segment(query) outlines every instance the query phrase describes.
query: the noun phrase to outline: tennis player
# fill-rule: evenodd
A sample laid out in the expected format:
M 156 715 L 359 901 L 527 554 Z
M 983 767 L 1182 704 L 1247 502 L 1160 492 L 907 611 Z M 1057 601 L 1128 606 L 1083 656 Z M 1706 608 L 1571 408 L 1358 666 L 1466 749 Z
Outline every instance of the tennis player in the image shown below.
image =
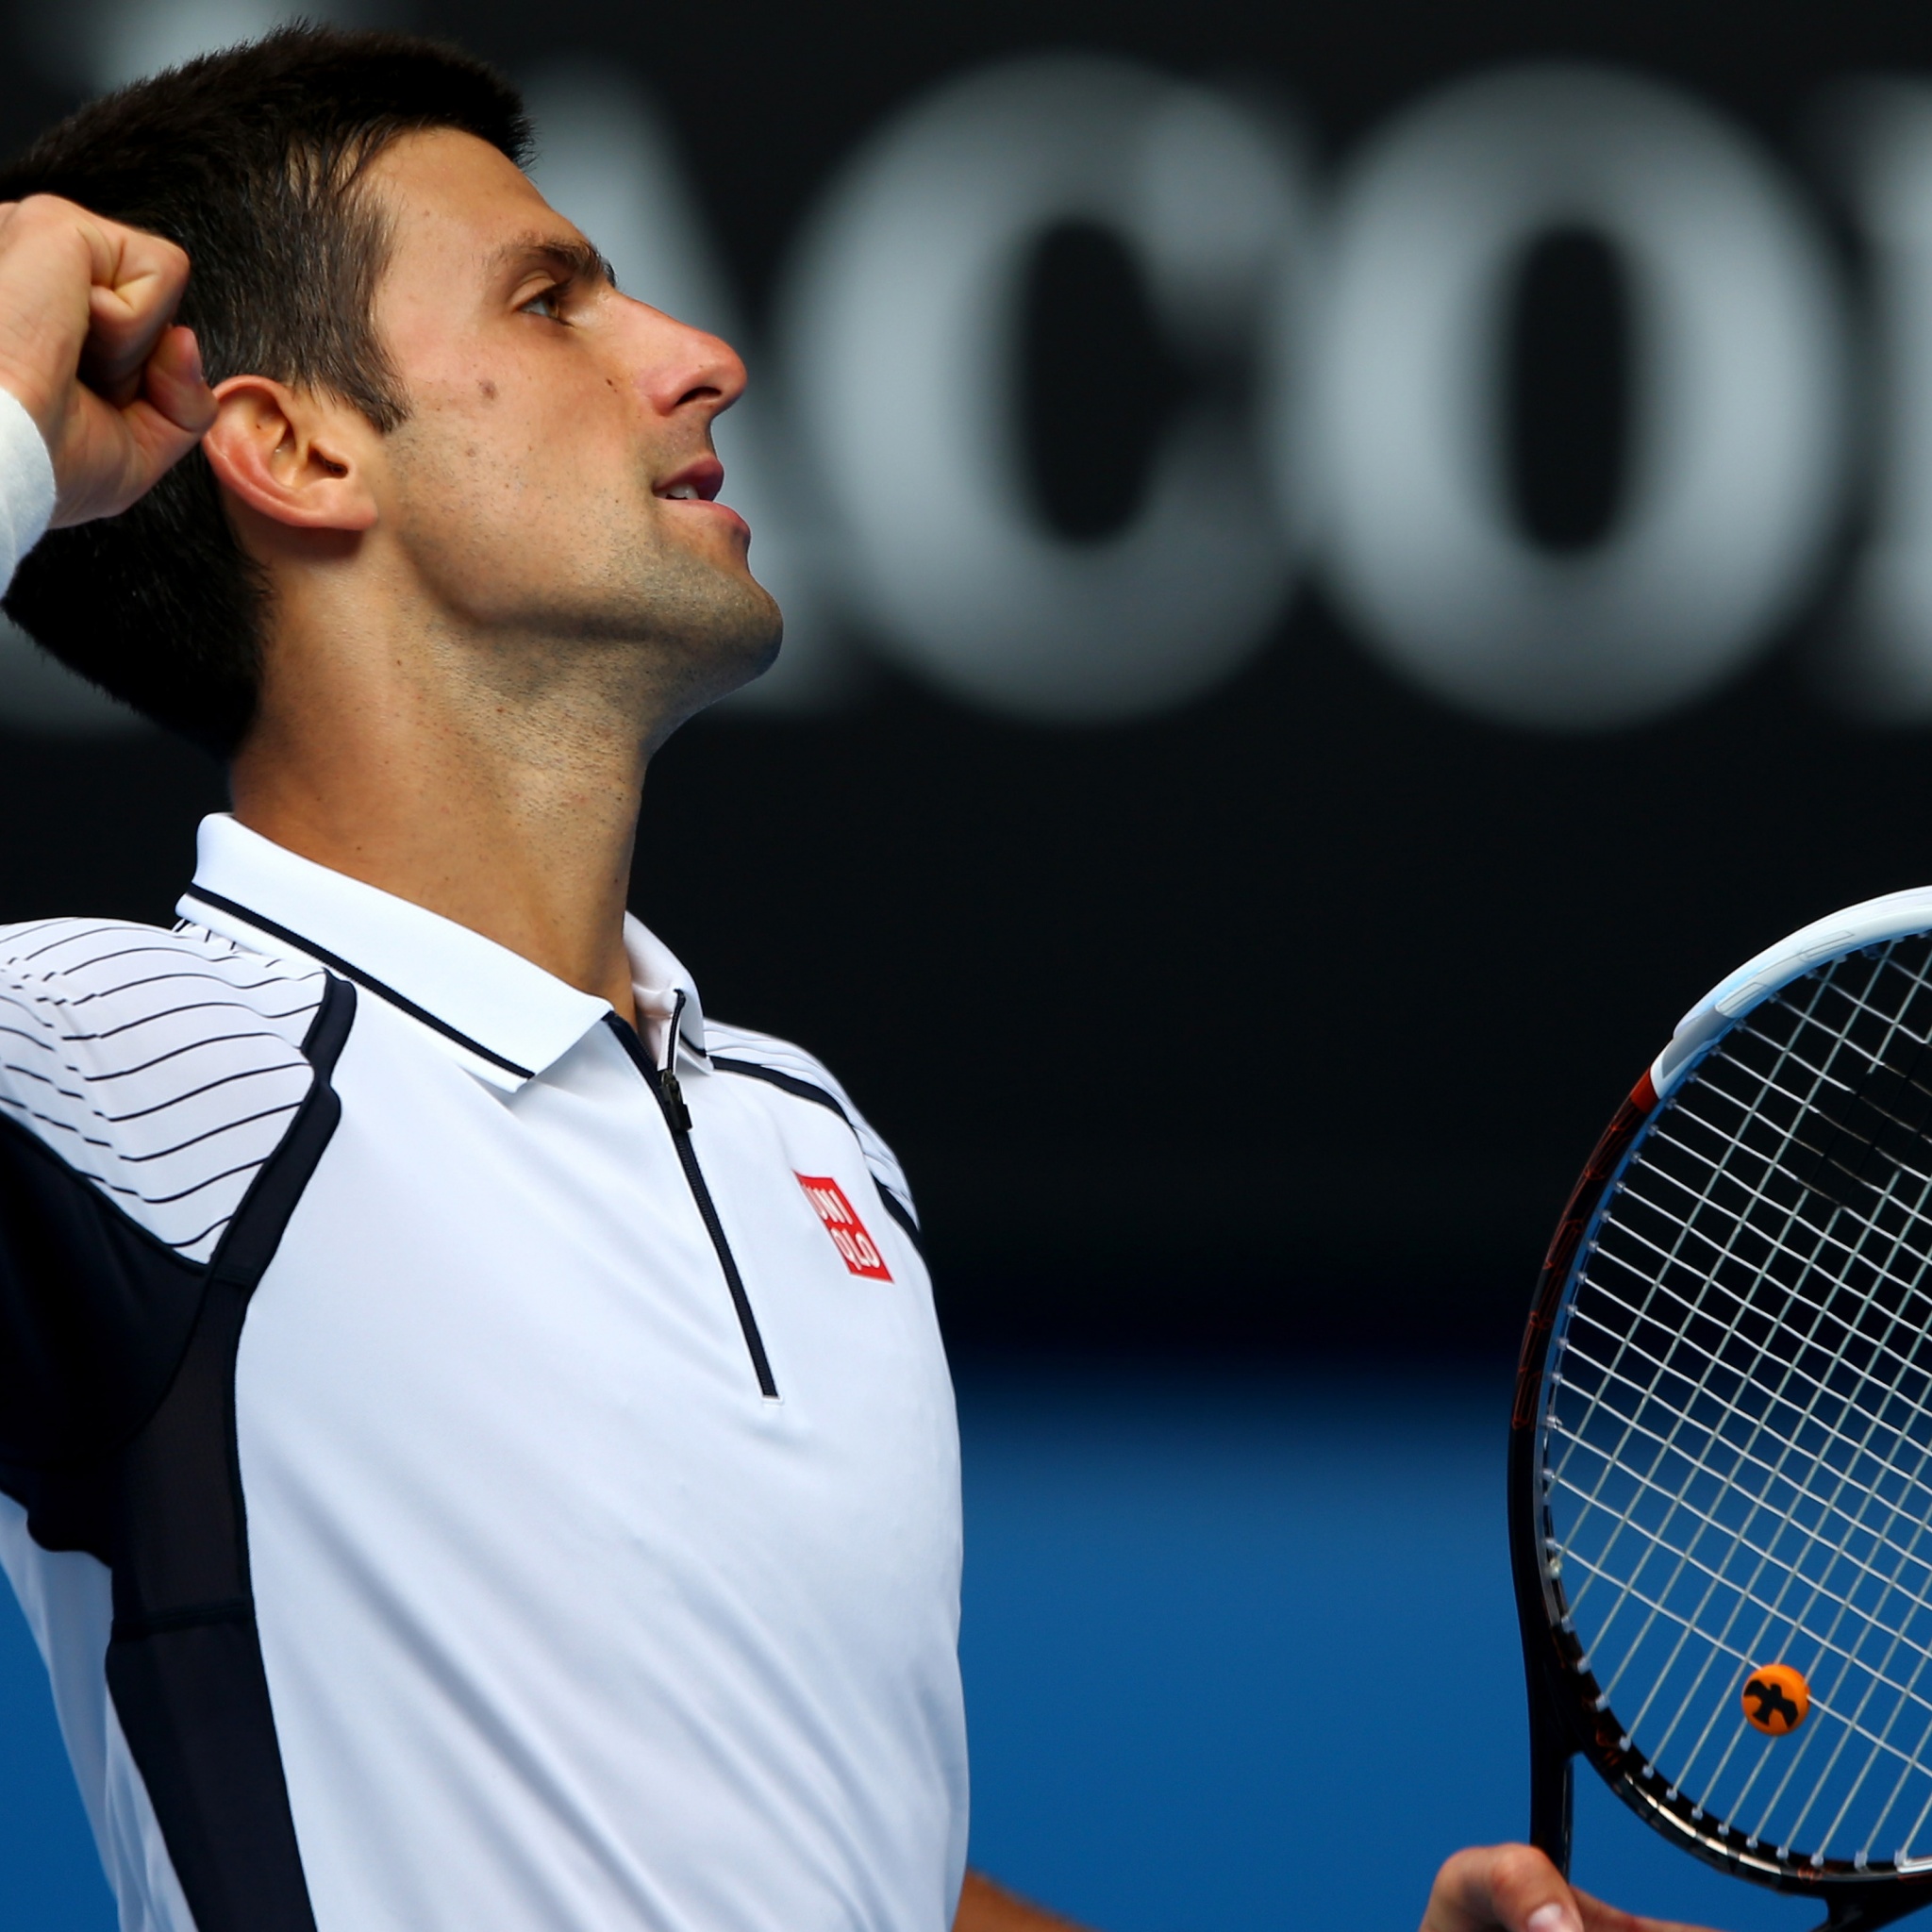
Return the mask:
M 229 762 L 234 812 L 208 820 L 174 929 L 72 917 L 0 931 L 0 1556 L 45 1657 L 67 1745 L 127 1932 L 943 1932 L 1058 1924 L 964 1872 L 968 1775 L 957 1653 L 960 1527 L 954 1407 L 904 1174 L 828 1072 L 799 1048 L 715 1020 L 678 959 L 625 911 L 639 797 L 651 754 L 681 722 L 771 663 L 781 626 L 722 490 L 710 426 L 746 379 L 731 349 L 616 291 L 595 248 L 530 186 L 519 102 L 488 70 L 424 42 L 299 28 L 199 61 L 83 108 L 0 178 L 0 544 L 9 609 L 57 658 Z

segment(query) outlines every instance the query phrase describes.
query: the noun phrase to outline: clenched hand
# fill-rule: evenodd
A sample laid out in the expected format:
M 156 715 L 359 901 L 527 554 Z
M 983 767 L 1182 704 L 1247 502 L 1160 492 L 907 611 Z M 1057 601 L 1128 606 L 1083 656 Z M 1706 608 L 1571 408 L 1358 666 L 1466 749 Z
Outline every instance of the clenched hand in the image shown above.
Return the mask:
M 0 384 L 25 407 L 50 450 L 58 490 L 53 524 L 66 526 L 123 511 L 193 446 L 214 419 L 216 403 L 206 382 L 192 332 L 172 321 L 188 280 L 189 258 L 173 242 L 95 215 L 69 201 L 44 195 L 0 206 Z

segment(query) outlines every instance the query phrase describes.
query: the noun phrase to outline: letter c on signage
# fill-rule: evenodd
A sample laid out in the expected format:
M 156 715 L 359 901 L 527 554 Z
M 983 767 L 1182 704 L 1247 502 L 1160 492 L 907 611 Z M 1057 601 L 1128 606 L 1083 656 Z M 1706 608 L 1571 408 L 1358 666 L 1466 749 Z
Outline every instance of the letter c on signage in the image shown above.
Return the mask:
M 1281 259 L 1306 230 L 1305 202 L 1290 151 L 1270 126 L 1231 101 L 1109 58 L 1065 57 L 1007 63 L 937 90 L 888 125 L 848 164 L 801 241 L 781 317 L 789 390 L 846 542 L 847 591 L 885 651 L 931 682 L 986 707 L 1041 721 L 1099 722 L 1158 713 L 1216 683 L 1267 641 L 1291 577 L 1295 541 L 1270 520 L 1249 410 L 1226 383 L 1181 411 L 1154 466 L 1141 512 L 1118 535 L 1085 543 L 1057 537 L 1028 500 L 1019 432 L 1020 299 L 1032 247 L 1054 225 L 1079 220 L 1104 225 L 1134 252 L 1175 351 L 1239 357 Z

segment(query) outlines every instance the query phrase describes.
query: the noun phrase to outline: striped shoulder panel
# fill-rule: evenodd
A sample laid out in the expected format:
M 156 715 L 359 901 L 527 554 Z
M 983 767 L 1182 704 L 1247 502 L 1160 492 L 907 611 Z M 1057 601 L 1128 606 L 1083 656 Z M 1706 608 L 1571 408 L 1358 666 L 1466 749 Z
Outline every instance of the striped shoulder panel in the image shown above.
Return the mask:
M 253 1179 L 287 1132 L 314 1080 L 301 1046 L 325 991 L 326 974 L 311 963 L 268 959 L 195 927 L 168 930 L 125 923 L 63 919 L 0 928 L 0 1112 L 34 1135 L 139 1225 L 190 1260 L 208 1260 Z
M 902 1166 L 891 1150 L 858 1111 L 841 1084 L 816 1058 L 797 1046 L 766 1034 L 718 1023 L 705 1016 L 705 1039 L 711 1065 L 720 1072 L 751 1075 L 832 1108 L 846 1119 L 876 1184 L 902 1207 L 916 1227 L 917 1212 Z

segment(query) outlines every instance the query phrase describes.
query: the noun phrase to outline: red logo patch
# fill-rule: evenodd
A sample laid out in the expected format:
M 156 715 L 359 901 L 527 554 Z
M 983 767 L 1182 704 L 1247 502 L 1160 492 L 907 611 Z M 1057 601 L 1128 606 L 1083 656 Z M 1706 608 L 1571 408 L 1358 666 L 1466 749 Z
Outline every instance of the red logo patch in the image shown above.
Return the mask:
M 797 1174 L 795 1175 L 851 1274 L 891 1282 L 891 1278 L 879 1251 L 834 1178 Z

